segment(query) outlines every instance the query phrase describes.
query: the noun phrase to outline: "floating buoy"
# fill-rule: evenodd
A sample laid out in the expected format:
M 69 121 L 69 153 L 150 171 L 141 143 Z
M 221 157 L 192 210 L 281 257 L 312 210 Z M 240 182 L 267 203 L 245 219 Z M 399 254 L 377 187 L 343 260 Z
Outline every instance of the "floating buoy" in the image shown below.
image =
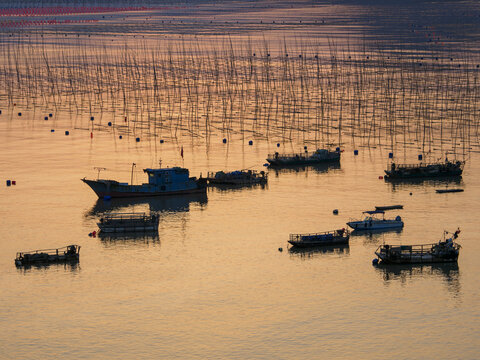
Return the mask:
M 277 251 L 282 252 L 283 250 L 283 248 L 281 247 L 277 249 L 279 250 Z
M 52 117 L 54 115 L 51 113 L 50 112 L 49 117 Z
M 22 116 L 22 113 L 20 112 L 19 111 L 18 116 Z
M 65 131 L 65 135 L 68 136 L 69 135 L 69 131 Z
M 379 261 L 378 258 L 376 258 L 372 260 L 372 265 L 378 265 Z
M 16 185 L 16 181 L 15 180 L 11 180 L 13 181 L 11 182 L 14 187 Z
M 340 152 L 340 147 L 336 147 L 336 152 Z
M 269 163 L 264 163 L 263 165 L 264 167 L 268 167 L 269 165 Z
M 354 155 L 358 155 L 358 150 L 354 150 Z
M 253 146 L 253 141 L 251 139 L 249 142 L 250 147 L 252 144 Z
M 277 143 L 277 147 L 280 147 L 280 143 Z
M 136 142 L 140 142 L 140 138 L 138 136 L 136 139 Z
M 90 133 L 90 138 L 93 138 L 93 132 Z
M 110 122 L 108 122 L 108 126 L 112 126 L 112 123 Z
M 393 158 L 393 152 L 390 152 L 389 154 L 389 158 Z
M 334 215 L 338 215 L 339 212 L 338 209 L 334 209 L 333 212 Z
M 124 117 L 125 123 L 127 120 L 127 116 Z
M 422 160 L 423 156 L 424 155 L 420 154 L 418 156 L 418 160 Z
M 11 180 L 6 180 L 6 186 L 11 186 Z
M 379 176 L 379 179 L 382 180 L 383 178 L 383 176 Z
M 226 142 L 227 144 L 227 139 L 225 137 L 223 140 L 224 145 Z
M 48 117 L 46 116 L 45 115 L 44 120 L 48 120 Z
M 92 115 L 90 119 L 92 121 L 94 121 L 94 117 Z
M 164 142 L 163 138 L 162 140 L 161 138 L 160 143 L 163 144 Z
M 53 129 L 51 129 L 52 134 L 55 130 Z
M 122 139 L 123 138 L 121 134 L 119 137 L 119 139 Z
M 412 196 L 413 194 L 411 191 L 409 195 Z

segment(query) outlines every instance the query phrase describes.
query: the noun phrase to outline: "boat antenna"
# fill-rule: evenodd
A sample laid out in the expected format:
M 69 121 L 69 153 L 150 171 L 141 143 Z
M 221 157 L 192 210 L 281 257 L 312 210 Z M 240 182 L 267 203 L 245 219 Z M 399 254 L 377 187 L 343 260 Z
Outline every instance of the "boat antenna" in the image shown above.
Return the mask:
M 94 169 L 98 171 L 97 176 L 97 180 L 99 180 L 99 175 L 102 170 L 106 170 L 106 168 L 102 167 L 94 167 Z
M 136 165 L 136 163 L 132 163 L 131 179 L 131 185 L 133 185 L 133 174 L 134 168 Z

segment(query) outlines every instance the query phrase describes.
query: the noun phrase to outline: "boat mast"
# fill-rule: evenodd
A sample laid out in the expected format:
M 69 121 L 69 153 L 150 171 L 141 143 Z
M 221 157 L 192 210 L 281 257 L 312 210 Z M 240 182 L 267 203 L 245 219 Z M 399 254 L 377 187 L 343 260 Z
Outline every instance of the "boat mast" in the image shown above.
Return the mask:
M 99 179 L 99 177 L 100 171 L 105 170 L 106 170 L 106 168 L 100 167 L 94 167 L 94 169 L 98 171 L 97 178 L 97 182 Z
M 136 165 L 136 163 L 132 163 L 131 178 L 131 185 L 133 185 L 133 174 L 134 168 Z

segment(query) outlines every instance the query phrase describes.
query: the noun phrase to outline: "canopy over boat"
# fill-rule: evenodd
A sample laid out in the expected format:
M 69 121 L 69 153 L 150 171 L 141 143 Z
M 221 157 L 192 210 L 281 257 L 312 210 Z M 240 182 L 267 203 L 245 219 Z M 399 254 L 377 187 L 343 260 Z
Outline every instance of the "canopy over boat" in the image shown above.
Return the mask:
M 385 214 L 385 211 L 381 210 L 374 210 L 370 211 L 365 211 L 362 213 L 371 215 L 378 214 Z

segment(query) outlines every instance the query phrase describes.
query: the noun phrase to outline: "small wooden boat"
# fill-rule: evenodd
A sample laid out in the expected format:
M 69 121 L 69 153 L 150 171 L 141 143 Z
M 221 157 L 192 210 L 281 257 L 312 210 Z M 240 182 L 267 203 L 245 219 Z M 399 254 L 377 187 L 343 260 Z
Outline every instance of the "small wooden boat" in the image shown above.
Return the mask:
M 354 220 L 347 222 L 347 225 L 356 231 L 373 230 L 384 230 L 398 228 L 403 228 L 404 224 L 400 216 L 397 216 L 393 219 L 385 219 L 385 211 L 377 210 L 372 211 L 365 211 L 362 213 L 368 215 L 362 220 Z M 382 217 L 378 217 L 381 213 Z
M 148 215 L 144 213 L 109 213 L 102 216 L 97 224 L 102 232 L 107 233 L 141 232 L 150 232 L 158 230 L 159 218 L 156 214 L 152 214 Z
M 15 266 L 24 266 L 36 264 L 44 264 L 66 262 L 77 262 L 79 258 L 80 245 L 69 245 L 64 247 L 55 249 L 37 250 L 25 252 L 18 252 L 15 259 Z
M 207 178 L 209 184 L 218 185 L 245 185 L 266 184 L 268 180 L 267 174 L 263 171 L 258 172 L 254 170 L 240 170 L 236 171 L 228 172 L 219 171 L 214 174 L 212 173 L 208 173 Z
M 349 238 L 349 232 L 344 229 L 336 230 L 318 233 L 298 234 L 290 234 L 290 238 L 288 242 L 292 245 L 301 248 L 321 246 L 327 245 L 348 244 Z
M 375 206 L 375 209 L 378 211 L 384 211 L 398 209 L 403 209 L 403 205 L 392 205 L 388 206 Z
M 462 192 L 465 190 L 463 189 L 437 189 L 436 192 L 439 193 L 447 193 Z
M 270 166 L 282 166 L 301 165 L 314 164 L 326 162 L 331 161 L 339 161 L 341 152 L 339 151 L 330 151 L 326 149 L 317 149 L 315 152 L 310 154 L 306 151 L 304 153 L 288 154 L 280 154 L 277 152 L 268 155 L 267 160 Z
M 461 246 L 457 243 L 454 242 L 460 232 L 459 228 L 451 238 L 445 239 L 447 232 L 444 232 L 443 240 L 433 244 L 411 245 L 380 245 L 375 252 L 376 255 L 381 262 L 387 264 L 405 264 L 428 263 L 435 263 L 456 262 L 458 258 Z

